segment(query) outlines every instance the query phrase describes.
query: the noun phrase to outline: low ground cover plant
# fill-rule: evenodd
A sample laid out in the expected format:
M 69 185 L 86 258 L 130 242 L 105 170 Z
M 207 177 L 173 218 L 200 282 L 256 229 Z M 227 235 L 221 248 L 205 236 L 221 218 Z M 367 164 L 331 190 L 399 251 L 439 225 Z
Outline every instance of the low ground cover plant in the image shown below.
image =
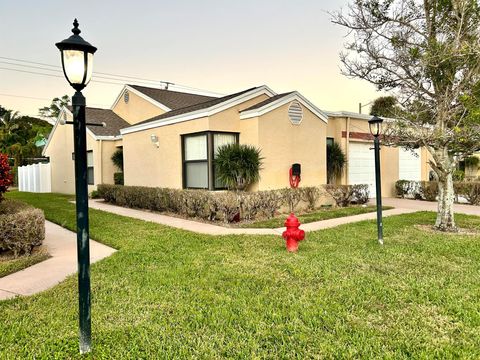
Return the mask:
M 306 187 L 294 189 L 290 188 L 255 192 L 227 191 L 214 192 L 203 190 L 186 190 L 163 188 L 156 188 L 136 186 L 123 186 L 104 184 L 98 186 L 98 190 L 95 195 L 111 203 L 121 206 L 178 214 L 187 217 L 193 217 L 211 221 L 222 221 L 226 223 L 242 220 L 252 221 L 260 219 L 272 219 L 283 209 L 290 211 L 300 211 L 300 202 L 304 201 L 304 207 L 311 211 L 318 207 L 321 195 L 329 194 L 338 206 L 347 206 L 351 203 L 364 204 L 368 201 L 369 194 L 367 185 L 327 185 L 327 188 L 315 187 Z

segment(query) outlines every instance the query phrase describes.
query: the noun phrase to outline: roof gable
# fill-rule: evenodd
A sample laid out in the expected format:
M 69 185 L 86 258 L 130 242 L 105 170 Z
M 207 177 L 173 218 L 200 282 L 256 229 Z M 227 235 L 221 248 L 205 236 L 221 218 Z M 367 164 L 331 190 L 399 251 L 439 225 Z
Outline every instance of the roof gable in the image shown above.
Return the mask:
M 86 119 L 88 123 L 100 124 L 104 123 L 106 126 L 91 126 L 87 125 L 87 134 L 93 137 L 94 140 L 115 140 L 121 138 L 120 129 L 130 126 L 130 124 L 115 114 L 112 110 L 106 109 L 86 107 L 85 111 L 86 113 Z M 44 154 L 50 143 L 57 126 L 60 125 L 60 120 L 67 114 L 73 117 L 72 110 L 72 106 L 63 107 L 48 138 L 42 153 Z
M 243 110 L 240 114 L 240 119 L 247 119 L 260 116 L 271 111 L 292 101 L 296 100 L 304 106 L 322 120 L 326 123 L 328 122 L 328 116 L 302 95 L 298 92 L 294 91 L 289 93 L 280 94 L 255 105 L 247 109 Z

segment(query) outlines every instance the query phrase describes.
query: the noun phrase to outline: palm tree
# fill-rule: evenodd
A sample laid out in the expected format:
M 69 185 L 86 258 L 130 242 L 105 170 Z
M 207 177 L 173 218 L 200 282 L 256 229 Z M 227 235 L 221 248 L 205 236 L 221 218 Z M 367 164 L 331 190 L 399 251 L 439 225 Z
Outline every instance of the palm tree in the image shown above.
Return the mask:
M 229 144 L 220 147 L 217 151 L 215 162 L 215 173 L 219 180 L 227 186 L 227 188 L 234 190 L 244 190 L 251 184 L 257 182 L 260 178 L 259 173 L 261 169 L 263 159 L 260 155 L 260 150 L 253 146 L 236 144 Z
M 330 184 L 334 183 L 337 177 L 340 176 L 343 170 L 346 163 L 346 157 L 338 143 L 333 142 L 332 144 L 327 144 L 327 182 Z
M 6 149 L 7 145 L 7 140 L 13 136 L 15 130 L 19 129 L 18 118 L 19 120 L 18 111 L 14 112 L 11 110 L 7 110 L 4 114 L 0 119 L 0 148 Z

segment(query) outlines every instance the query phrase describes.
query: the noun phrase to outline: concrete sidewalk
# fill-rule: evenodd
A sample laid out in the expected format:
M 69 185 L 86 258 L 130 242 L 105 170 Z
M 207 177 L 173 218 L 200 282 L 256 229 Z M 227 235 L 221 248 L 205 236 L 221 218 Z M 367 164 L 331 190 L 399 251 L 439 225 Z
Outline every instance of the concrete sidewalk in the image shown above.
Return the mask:
M 68 276 L 77 272 L 77 260 L 76 233 L 67 230 L 53 223 L 46 221 L 46 235 L 44 243 L 51 258 L 20 271 L 1 278 L 0 279 L 0 301 L 20 295 L 31 295 L 48 289 L 56 285 L 62 281 Z M 92 240 L 90 240 L 90 256 L 91 264 L 113 254 L 116 250 Z
M 164 225 L 199 233 L 211 235 L 240 235 L 244 234 L 259 235 L 281 235 L 285 228 L 269 229 L 241 228 L 230 228 L 169 216 L 147 211 L 127 208 L 114 205 L 107 203 L 102 200 L 89 201 L 89 207 L 100 210 L 137 219 L 153 222 Z M 376 212 L 369 213 L 315 222 L 301 225 L 301 229 L 309 232 L 338 226 L 344 224 L 374 219 L 376 218 Z M 419 210 L 412 209 L 394 208 L 396 209 L 387 210 L 382 213 L 384 217 L 415 212 Z

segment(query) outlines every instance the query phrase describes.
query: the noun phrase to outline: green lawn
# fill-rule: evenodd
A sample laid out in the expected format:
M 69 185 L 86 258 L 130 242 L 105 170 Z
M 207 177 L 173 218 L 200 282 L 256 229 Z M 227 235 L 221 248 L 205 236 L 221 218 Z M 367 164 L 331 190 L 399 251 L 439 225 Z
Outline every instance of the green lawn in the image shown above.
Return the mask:
M 297 216 L 301 224 L 311 223 L 312 222 L 331 219 L 367 213 L 374 212 L 376 211 L 376 206 L 349 206 L 351 207 L 339 208 L 330 208 L 320 209 L 310 213 L 302 214 Z M 258 221 L 251 223 L 244 224 L 240 227 L 249 228 L 277 228 L 284 227 L 285 220 L 288 215 L 282 214 L 284 215 L 270 219 Z M 381 208 L 384 210 L 392 209 L 392 207 L 387 207 L 385 206 Z
M 423 232 L 414 228 L 414 224 L 431 224 L 435 218 L 433 213 L 421 213 L 385 218 L 385 245 L 382 249 L 376 242 L 376 228 L 373 220 L 307 234 L 298 254 L 287 254 L 281 236 L 205 236 L 98 211 L 91 211 L 91 235 L 95 239 L 119 249 L 114 255 L 92 266 L 92 314 L 94 353 L 86 358 L 104 359 L 200 358 L 205 359 L 228 358 L 242 359 L 263 358 L 299 359 L 316 358 L 480 358 L 480 237 L 441 235 Z M 53 289 L 32 297 L 0 302 L 0 359 L 63 359 L 78 358 L 77 325 L 76 277 L 72 276 Z M 60 195 L 12 193 L 8 197 L 19 198 L 45 210 L 46 218 L 74 229 L 74 206 Z M 480 227 L 480 217 L 457 216 L 458 223 L 464 227 Z
M 45 260 L 49 258 L 49 254 L 45 251 L 39 251 L 27 256 L 28 255 L 17 257 L 19 258 L 14 258 L 6 260 L 0 258 L 0 278 L 28 267 Z

